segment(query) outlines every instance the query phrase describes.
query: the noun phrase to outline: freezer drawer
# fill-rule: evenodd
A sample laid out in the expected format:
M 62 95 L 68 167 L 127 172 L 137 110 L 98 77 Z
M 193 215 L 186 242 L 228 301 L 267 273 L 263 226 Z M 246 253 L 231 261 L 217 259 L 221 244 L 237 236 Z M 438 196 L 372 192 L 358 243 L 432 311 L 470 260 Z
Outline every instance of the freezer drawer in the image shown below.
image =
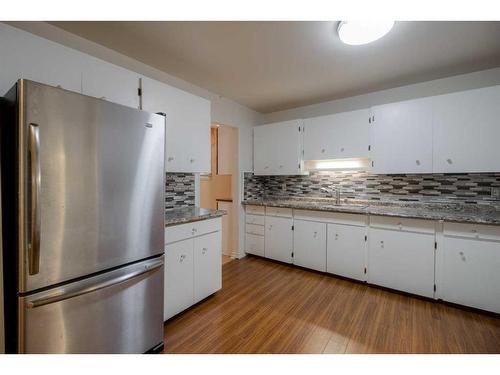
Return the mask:
M 56 288 L 19 298 L 20 321 L 19 326 L 19 352 L 24 353 L 143 353 L 163 342 L 163 289 L 164 275 L 163 256 L 161 256 Z

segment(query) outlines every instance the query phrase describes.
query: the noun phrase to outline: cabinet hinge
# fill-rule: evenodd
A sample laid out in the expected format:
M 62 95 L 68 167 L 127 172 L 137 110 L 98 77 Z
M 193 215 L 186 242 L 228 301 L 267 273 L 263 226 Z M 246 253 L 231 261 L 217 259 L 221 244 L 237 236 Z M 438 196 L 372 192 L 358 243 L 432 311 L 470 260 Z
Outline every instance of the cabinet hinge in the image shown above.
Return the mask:
M 142 89 L 140 88 L 138 88 L 138 96 L 142 96 Z
M 436 240 L 434 246 L 435 250 L 437 250 L 437 242 Z
M 292 252 L 291 255 L 292 259 L 294 256 L 294 252 Z
M 371 124 L 371 115 L 369 118 L 369 122 L 368 120 L 369 124 Z
M 371 164 L 373 168 L 374 166 L 374 162 L 372 160 Z
M 437 290 L 436 285 L 435 283 L 434 285 L 434 289 L 433 287 L 434 291 L 435 292 L 436 292 L 436 288 Z
M 367 272 L 367 268 L 365 266 L 364 270 L 364 274 L 368 273 Z
M 373 114 L 372 119 L 372 123 L 375 122 L 375 117 Z
M 300 133 L 301 131 L 301 127 L 299 125 L 298 130 Z
M 291 230 L 294 231 L 294 225 L 292 225 Z
M 367 235 L 365 235 L 365 243 L 367 240 Z

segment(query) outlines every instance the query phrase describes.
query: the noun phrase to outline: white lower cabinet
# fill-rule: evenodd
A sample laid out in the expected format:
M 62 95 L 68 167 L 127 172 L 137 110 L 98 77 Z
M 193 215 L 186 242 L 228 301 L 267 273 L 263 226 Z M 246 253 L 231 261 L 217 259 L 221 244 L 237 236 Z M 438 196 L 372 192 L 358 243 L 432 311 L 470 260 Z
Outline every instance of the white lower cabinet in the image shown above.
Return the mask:
M 327 255 L 327 272 L 338 275 L 364 281 L 366 280 L 366 275 L 365 271 L 366 263 L 366 226 L 359 226 L 336 224 L 328 224 Z
M 471 231 L 454 231 L 454 224 L 445 224 L 443 241 L 440 249 L 438 249 L 440 267 L 436 271 L 440 272 L 438 288 L 439 297 L 446 301 L 494 312 L 500 313 L 500 227 L 470 225 Z M 482 227 L 493 229 L 489 235 L 481 232 Z
M 165 251 L 165 276 L 164 299 L 164 320 L 168 319 L 219 290 L 222 286 L 221 259 L 222 255 L 221 248 L 221 217 L 197 222 L 167 227 L 165 233 L 166 244 Z
M 264 242 L 265 226 L 265 207 L 261 206 L 246 206 L 245 248 L 245 252 L 247 253 L 264 257 L 265 255 L 265 246 Z
M 212 233 L 194 238 L 194 301 L 195 303 L 209 296 L 222 287 L 221 244 L 221 231 Z
M 293 264 L 307 268 L 325 272 L 326 270 L 326 263 L 327 257 L 326 253 L 327 235 L 327 226 L 325 223 L 301 220 L 295 220 L 293 224 L 294 225 L 293 238 Z
M 193 258 L 193 239 L 187 239 L 166 246 L 165 253 L 165 285 L 164 292 L 165 296 L 164 305 L 164 318 L 165 320 L 175 315 L 184 310 L 193 304 L 194 277 Z
M 410 293 L 432 298 L 434 294 L 434 252 L 435 236 L 434 221 L 377 217 L 370 219 L 369 237 L 368 276 L 367 281 L 370 283 Z
M 292 230 L 293 220 L 292 218 L 265 216 L 265 257 L 288 263 L 292 263 L 293 241 L 293 234 Z

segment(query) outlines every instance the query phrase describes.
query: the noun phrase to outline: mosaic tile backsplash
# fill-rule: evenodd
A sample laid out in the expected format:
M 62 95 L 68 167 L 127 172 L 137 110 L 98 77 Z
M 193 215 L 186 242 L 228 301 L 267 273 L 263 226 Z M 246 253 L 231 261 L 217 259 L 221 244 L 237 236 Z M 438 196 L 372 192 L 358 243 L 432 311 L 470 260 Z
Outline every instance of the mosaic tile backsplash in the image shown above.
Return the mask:
M 491 187 L 500 187 L 500 173 L 443 174 L 376 175 L 361 171 L 336 172 L 330 171 L 315 171 L 306 176 L 255 176 L 250 172 L 245 173 L 244 180 L 244 199 L 260 199 L 266 197 L 294 196 L 311 197 L 327 197 L 328 193 L 322 192 L 320 188 L 333 186 L 340 189 L 342 198 L 377 200 L 430 201 L 459 201 L 469 203 L 498 203 L 498 200 L 491 197 Z
M 166 173 L 165 200 L 165 209 L 186 207 L 195 205 L 195 176 L 191 173 Z

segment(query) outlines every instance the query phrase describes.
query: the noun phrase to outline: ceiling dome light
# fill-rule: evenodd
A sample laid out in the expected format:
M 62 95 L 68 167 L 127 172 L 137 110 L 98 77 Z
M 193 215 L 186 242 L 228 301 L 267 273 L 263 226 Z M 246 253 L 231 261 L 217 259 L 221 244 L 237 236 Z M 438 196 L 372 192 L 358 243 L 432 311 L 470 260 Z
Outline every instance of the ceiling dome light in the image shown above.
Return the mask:
M 345 43 L 351 45 L 360 45 L 370 43 L 384 36 L 391 30 L 394 25 L 394 21 L 340 21 L 338 28 L 338 33 L 341 40 Z

